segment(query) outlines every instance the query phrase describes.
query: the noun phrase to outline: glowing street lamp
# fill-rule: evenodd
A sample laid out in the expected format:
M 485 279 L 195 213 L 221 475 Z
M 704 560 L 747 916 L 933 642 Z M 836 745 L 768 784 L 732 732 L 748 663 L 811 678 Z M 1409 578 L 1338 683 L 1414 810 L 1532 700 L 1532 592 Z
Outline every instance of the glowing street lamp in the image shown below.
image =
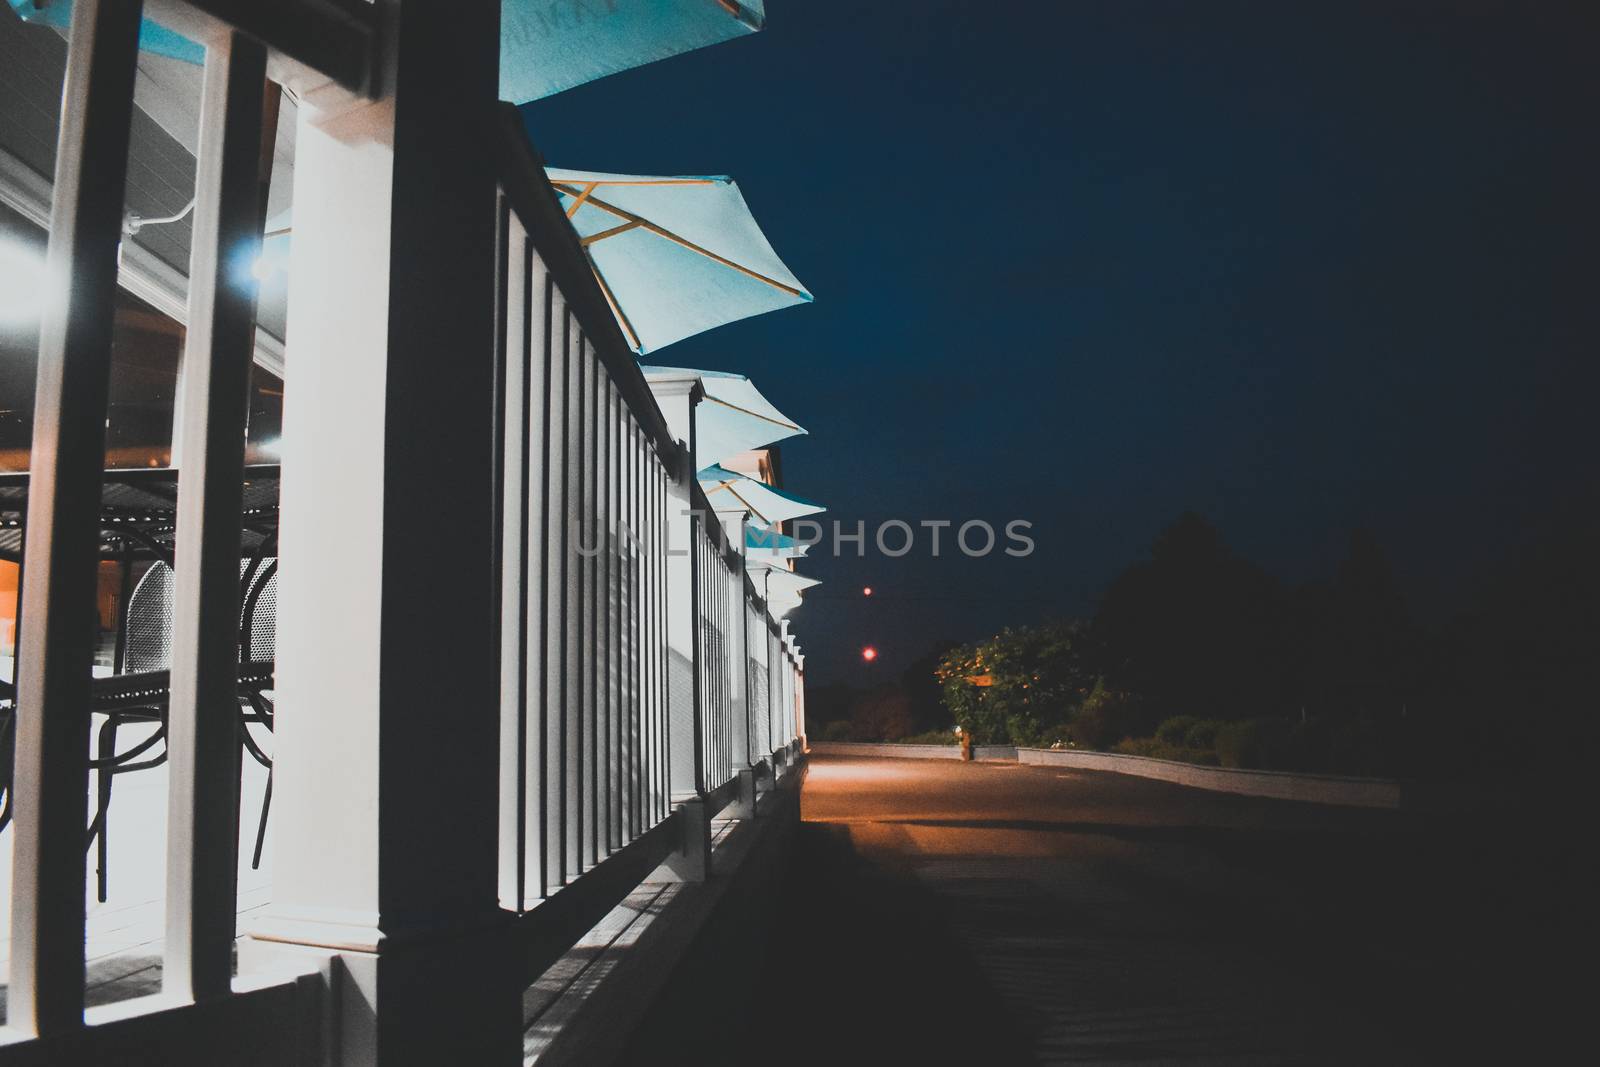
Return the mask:
M 862 593 L 864 597 L 871 597 L 873 594 L 873 588 L 869 586 L 863 587 Z
M 862 649 L 861 654 L 862 659 L 866 662 L 872 662 L 877 658 L 878 654 L 877 650 L 871 646 L 867 646 Z

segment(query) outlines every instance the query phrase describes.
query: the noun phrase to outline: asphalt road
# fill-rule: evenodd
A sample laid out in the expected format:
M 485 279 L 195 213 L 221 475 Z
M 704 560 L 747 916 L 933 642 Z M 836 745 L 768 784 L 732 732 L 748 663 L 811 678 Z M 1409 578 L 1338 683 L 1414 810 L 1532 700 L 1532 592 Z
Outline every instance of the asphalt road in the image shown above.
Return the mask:
M 1559 925 L 1536 903 L 1552 876 L 1538 866 L 1546 847 L 1502 820 L 1343 809 L 1230 796 L 1113 774 L 1003 764 L 823 757 L 812 759 L 802 798 L 805 822 L 765 961 L 748 980 L 754 1004 L 722 1016 L 722 1037 L 705 1049 L 762 1049 L 756 1062 L 941 1064 L 1186 1062 L 1223 1064 L 1560 1062 L 1552 1048 L 1564 1009 L 1546 988 Z M 1580 993 L 1589 983 L 1549 983 Z

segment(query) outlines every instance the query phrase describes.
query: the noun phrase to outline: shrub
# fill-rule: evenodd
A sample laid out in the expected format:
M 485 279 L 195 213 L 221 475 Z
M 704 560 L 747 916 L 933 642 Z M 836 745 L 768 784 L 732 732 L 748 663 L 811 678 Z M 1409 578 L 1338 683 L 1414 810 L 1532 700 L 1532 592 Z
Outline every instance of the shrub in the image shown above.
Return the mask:
M 1285 719 L 1261 718 L 1224 724 L 1216 733 L 1215 748 L 1219 763 L 1225 767 L 1252 769 L 1268 769 L 1287 768 L 1293 761 L 1293 727 Z
M 1215 753 L 1208 749 L 1201 749 L 1167 743 L 1156 737 L 1122 739 L 1114 745 L 1113 751 L 1121 754 L 1214 766 L 1217 762 Z
M 842 742 L 854 740 L 854 736 L 851 724 L 848 720 L 837 720 L 825 724 L 816 739 L 825 742 Z
M 954 745 L 959 744 L 959 736 L 952 730 L 947 729 L 943 730 L 931 730 L 898 738 L 897 743 L 915 744 Z
M 1183 739 L 1183 744 L 1192 749 L 1214 752 L 1218 730 L 1224 725 L 1221 721 L 1210 719 L 1196 719 L 1189 728 Z
M 1150 728 L 1146 725 L 1148 714 L 1141 700 L 1135 695 L 1124 691 L 1107 688 L 1103 682 L 1098 682 L 1068 723 L 1068 732 L 1076 746 L 1094 749 L 1104 749 L 1122 739 L 1139 735 Z
M 1164 720 L 1156 729 L 1154 738 L 1170 746 L 1183 746 L 1187 744 L 1188 733 L 1200 721 L 1193 715 L 1180 715 Z
M 1118 741 L 1111 750 L 1119 754 L 1166 759 L 1172 758 L 1172 746 L 1156 737 L 1126 738 Z

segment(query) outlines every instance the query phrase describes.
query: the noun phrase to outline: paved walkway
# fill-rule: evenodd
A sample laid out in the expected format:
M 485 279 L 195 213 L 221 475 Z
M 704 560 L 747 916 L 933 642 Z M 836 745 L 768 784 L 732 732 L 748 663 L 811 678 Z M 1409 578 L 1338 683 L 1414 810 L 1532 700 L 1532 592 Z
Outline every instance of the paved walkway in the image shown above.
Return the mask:
M 1506 886 L 1467 819 L 1444 823 L 1396 813 L 1332 808 L 1218 794 L 1113 774 L 1000 763 L 814 758 L 804 792 L 805 825 L 785 907 L 795 921 L 773 941 L 773 962 L 746 1040 L 763 1042 L 781 1062 L 883 1063 L 1170 1062 L 1231 1064 L 1504 1062 L 1490 1050 L 1513 1042 L 1523 1063 L 1539 1033 L 1518 1032 L 1521 940 L 1497 902 Z M 799 1009 L 805 1022 L 773 1041 L 784 1012 Z

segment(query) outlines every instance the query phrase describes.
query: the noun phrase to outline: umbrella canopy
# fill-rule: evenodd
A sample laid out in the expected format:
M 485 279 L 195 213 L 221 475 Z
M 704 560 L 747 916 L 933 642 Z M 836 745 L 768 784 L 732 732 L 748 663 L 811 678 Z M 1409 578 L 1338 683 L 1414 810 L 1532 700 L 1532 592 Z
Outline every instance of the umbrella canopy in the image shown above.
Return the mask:
M 809 549 L 809 544 L 770 528 L 756 527 L 747 527 L 745 533 L 746 559 L 755 562 L 786 560 L 804 556 Z
M 549 0 L 501 0 L 500 98 L 519 104 L 536 100 L 602 77 L 758 31 L 765 25 L 764 0 L 644 0 L 554 3 Z M 141 30 L 141 50 L 196 64 L 204 62 L 204 46 L 145 18 Z M 69 25 L 73 0 L 7 0 L 24 20 L 64 29 Z
M 144 51 L 195 64 L 204 63 L 205 51 L 203 46 L 147 18 L 142 20 L 140 34 L 140 48 Z M 65 31 L 70 24 L 72 0 L 9 0 L 10 5 L 23 20 L 50 26 Z
M 586 82 L 761 30 L 765 20 L 763 0 L 612 0 L 588 3 L 553 3 L 549 0 L 503 0 L 501 15 L 500 96 L 518 104 L 543 98 Z
M 825 507 L 742 474 L 714 465 L 700 471 L 697 477 L 710 504 L 718 511 L 747 511 L 759 522 L 768 525 L 826 511 Z
M 790 596 L 798 597 L 802 591 L 821 584 L 821 580 L 781 568 L 764 568 L 754 579 L 758 587 L 765 585 L 764 595 L 769 597 Z
M 651 177 L 547 168 L 547 174 L 579 236 L 595 274 L 632 348 L 643 355 L 684 338 L 736 320 L 811 301 L 811 295 L 781 261 L 752 216 L 735 182 L 724 176 Z
M 795 573 L 788 569 L 785 561 L 774 559 L 760 560 L 748 557 L 752 580 L 766 602 L 768 610 L 774 619 L 780 620 L 802 603 L 802 592 L 819 584 L 820 580 Z
M 727 372 L 661 367 L 642 367 L 647 379 L 679 379 L 689 376 L 699 376 L 704 395 L 695 412 L 696 463 L 700 470 L 745 452 L 807 432 L 774 407 L 745 376 Z

